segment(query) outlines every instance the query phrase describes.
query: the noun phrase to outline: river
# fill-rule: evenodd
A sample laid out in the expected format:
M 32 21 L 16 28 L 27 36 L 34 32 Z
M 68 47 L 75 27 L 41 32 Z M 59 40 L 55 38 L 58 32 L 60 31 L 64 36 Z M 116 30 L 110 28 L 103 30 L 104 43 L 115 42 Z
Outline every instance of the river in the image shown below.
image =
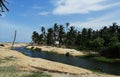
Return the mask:
M 97 71 L 101 71 L 102 72 L 111 74 L 116 75 L 120 75 L 120 64 L 114 64 L 116 63 L 112 64 L 100 62 L 85 58 L 81 58 L 69 56 L 61 55 L 53 53 L 45 52 L 38 52 L 24 49 L 26 48 L 24 47 L 19 47 L 14 49 L 16 50 L 23 53 L 28 56 L 36 58 L 41 58 L 53 61 L 62 63 L 75 66 L 83 68 Z

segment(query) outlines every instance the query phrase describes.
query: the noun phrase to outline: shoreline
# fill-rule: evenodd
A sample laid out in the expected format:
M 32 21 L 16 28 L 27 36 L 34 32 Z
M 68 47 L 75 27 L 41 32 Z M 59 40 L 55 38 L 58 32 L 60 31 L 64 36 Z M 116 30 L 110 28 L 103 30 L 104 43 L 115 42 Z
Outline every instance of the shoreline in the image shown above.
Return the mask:
M 55 62 L 39 58 L 33 58 L 26 56 L 23 54 L 14 50 L 11 50 L 7 48 L 0 48 L 0 53 L 1 51 L 0 56 L 0 58 L 4 59 L 4 58 L 12 56 L 15 56 L 15 60 L 10 62 L 12 63 L 10 64 L 17 64 L 15 66 L 19 68 L 21 71 L 24 67 L 24 71 L 26 68 L 26 70 L 31 71 L 36 71 L 37 69 L 31 67 L 36 67 L 45 69 L 52 70 L 60 72 L 71 73 L 72 74 L 73 72 L 73 74 L 88 73 L 93 73 L 91 71 L 81 68 L 65 64 L 57 62 Z
M 40 71 L 50 73 L 52 76 L 53 77 L 60 75 L 60 77 L 62 72 L 62 76 L 64 73 L 65 75 L 68 74 L 72 75 L 73 73 L 73 76 L 72 77 L 76 76 L 81 77 L 82 77 L 82 75 L 87 77 L 91 76 L 94 77 L 92 76 L 97 77 L 117 77 L 116 75 L 112 75 L 102 74 L 95 73 L 91 71 L 86 69 L 73 66 L 57 62 L 55 62 L 39 58 L 33 58 L 26 56 L 21 53 L 14 50 L 10 50 L 9 47 L 10 46 L 5 46 L 7 47 L 1 47 L 0 50 L 1 54 L 0 52 L 0 58 L 5 59 L 6 57 L 15 56 L 12 61 L 10 59 L 9 64 L 14 66 L 18 69 L 24 71 L 28 71 L 35 72 Z M 24 46 L 22 45 L 16 45 L 19 46 Z M 64 77 L 63 75 L 62 77 Z
M 86 55 L 82 52 L 74 49 L 62 48 L 55 47 L 49 46 L 28 46 L 25 48 L 35 50 L 37 49 L 42 51 L 47 52 L 55 53 L 65 55 L 69 54 L 71 56 L 81 56 Z

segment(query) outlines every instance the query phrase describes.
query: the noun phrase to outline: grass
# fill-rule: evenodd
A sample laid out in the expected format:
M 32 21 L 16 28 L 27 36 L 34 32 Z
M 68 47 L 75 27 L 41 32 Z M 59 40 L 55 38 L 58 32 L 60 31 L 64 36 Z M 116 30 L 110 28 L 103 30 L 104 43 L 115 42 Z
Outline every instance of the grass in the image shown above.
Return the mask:
M 17 70 L 15 67 L 11 66 L 3 66 L 5 67 L 0 67 L 0 77 L 23 77 L 24 74 L 28 74 Z
M 21 71 L 17 70 L 16 68 L 12 66 L 7 66 L 9 67 L 0 67 L 0 77 L 50 77 L 52 76 L 39 72 L 41 73 L 33 73 Z
M 49 75 L 45 74 L 41 72 L 36 72 L 38 73 L 34 73 L 30 75 L 24 76 L 27 77 L 52 77 Z
M 0 66 L 0 77 L 50 77 L 52 76 L 39 72 L 41 73 L 33 73 L 26 71 L 20 71 L 15 68 L 16 67 L 9 65 L 11 66 Z M 0 64 L 3 63 L 7 63 L 7 62 L 9 59 L 4 58 L 6 59 L 1 59 L 0 57 Z
M 77 56 L 75 57 L 82 58 L 86 58 L 97 61 L 101 62 L 110 63 L 120 63 L 120 59 L 116 59 L 108 58 L 101 56 L 100 56 L 97 54 L 87 54 L 85 55 Z
M 100 56 L 101 57 L 92 57 L 91 59 L 98 61 L 109 63 L 120 63 L 120 59 L 112 59 Z

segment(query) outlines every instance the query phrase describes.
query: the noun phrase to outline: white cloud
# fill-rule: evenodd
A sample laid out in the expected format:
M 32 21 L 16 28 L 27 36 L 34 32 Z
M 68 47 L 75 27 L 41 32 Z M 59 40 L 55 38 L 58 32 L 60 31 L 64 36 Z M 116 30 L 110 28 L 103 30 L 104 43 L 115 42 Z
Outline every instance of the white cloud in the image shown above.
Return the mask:
M 41 12 L 39 12 L 38 15 L 41 15 L 46 16 L 50 13 L 49 12 L 43 11 Z
M 74 22 L 70 24 L 73 25 L 77 27 L 86 28 L 91 28 L 95 30 L 100 29 L 105 26 L 109 26 L 114 22 L 116 22 L 119 26 L 120 24 L 119 20 L 120 22 L 119 16 L 120 18 L 120 16 L 120 11 L 115 11 L 109 14 L 106 14 L 102 16 L 95 18 L 90 18 L 88 21 L 84 22 Z
M 63 15 L 66 14 L 80 14 L 78 13 L 83 14 L 81 13 L 85 14 L 83 13 L 88 13 L 92 11 L 98 11 L 102 10 L 115 6 L 120 5 L 120 1 L 119 3 L 110 3 L 112 4 L 108 3 L 104 3 L 108 1 L 106 0 L 59 0 L 57 1 L 53 4 L 57 7 L 53 10 L 53 14 Z

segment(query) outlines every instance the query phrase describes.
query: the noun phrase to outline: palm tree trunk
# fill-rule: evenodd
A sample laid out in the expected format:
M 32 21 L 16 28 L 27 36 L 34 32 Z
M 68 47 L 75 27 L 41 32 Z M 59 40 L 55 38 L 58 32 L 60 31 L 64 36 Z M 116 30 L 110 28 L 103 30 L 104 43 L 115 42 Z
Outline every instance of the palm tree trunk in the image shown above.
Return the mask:
M 15 30 L 14 38 L 11 49 L 15 48 L 14 47 L 14 45 L 16 38 L 17 31 Z

